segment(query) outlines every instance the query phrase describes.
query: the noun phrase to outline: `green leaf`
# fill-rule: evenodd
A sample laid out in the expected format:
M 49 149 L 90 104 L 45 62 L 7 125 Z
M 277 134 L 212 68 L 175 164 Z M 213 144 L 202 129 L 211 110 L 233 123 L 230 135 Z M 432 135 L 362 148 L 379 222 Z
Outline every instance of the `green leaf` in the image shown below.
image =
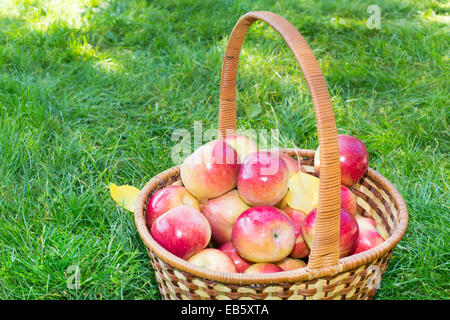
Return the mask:
M 259 114 L 262 112 L 262 108 L 260 104 L 258 103 L 256 104 L 251 104 L 246 106 L 245 109 L 246 113 L 249 118 L 254 118 Z

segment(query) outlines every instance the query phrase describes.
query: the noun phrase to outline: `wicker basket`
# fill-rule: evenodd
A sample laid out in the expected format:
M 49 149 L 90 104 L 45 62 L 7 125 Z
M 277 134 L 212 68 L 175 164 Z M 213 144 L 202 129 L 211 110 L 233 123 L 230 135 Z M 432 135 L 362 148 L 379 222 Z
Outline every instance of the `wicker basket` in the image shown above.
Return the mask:
M 219 113 L 219 134 L 226 135 L 236 130 L 236 103 L 235 96 L 237 67 L 241 47 L 249 27 L 258 19 L 267 23 L 281 35 L 293 53 L 304 75 L 310 91 L 315 111 L 321 152 L 320 157 L 321 167 L 318 212 L 316 220 L 316 230 L 307 267 L 290 271 L 267 274 L 249 274 L 218 272 L 199 267 L 175 256 L 163 248 L 152 238 L 145 221 L 145 211 L 148 200 L 155 191 L 180 180 L 179 167 L 170 168 L 151 179 L 140 192 L 135 209 L 135 224 L 149 254 L 161 294 L 164 299 L 251 299 L 259 300 L 270 299 L 371 299 L 375 293 L 394 248 L 401 239 L 406 231 L 408 219 L 407 209 L 403 199 L 394 186 L 385 178 L 370 168 L 365 176 L 352 189 L 357 198 L 358 211 L 361 215 L 371 217 L 387 229 L 389 237 L 383 244 L 364 252 L 339 259 L 340 187 L 340 171 L 336 124 L 326 83 L 315 58 L 307 43 L 293 25 L 280 16 L 270 12 L 249 12 L 240 18 L 231 33 L 224 59 L 221 82 Z M 297 149 L 283 149 L 289 154 L 298 158 L 303 170 L 315 175 L 313 158 L 316 151 Z

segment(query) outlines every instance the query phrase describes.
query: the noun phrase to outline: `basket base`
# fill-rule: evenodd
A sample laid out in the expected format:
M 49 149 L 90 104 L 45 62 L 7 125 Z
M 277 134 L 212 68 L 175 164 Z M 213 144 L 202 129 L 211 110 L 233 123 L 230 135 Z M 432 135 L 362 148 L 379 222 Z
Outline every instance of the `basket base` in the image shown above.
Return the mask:
M 163 300 L 372 300 L 376 292 L 393 251 L 391 251 L 368 266 L 362 266 L 356 269 L 330 277 L 295 283 L 279 283 L 273 286 L 259 285 L 248 285 L 244 286 L 221 283 L 205 279 L 198 278 L 179 270 L 174 269 L 154 255 L 151 251 L 147 251 L 153 267 L 161 296 Z

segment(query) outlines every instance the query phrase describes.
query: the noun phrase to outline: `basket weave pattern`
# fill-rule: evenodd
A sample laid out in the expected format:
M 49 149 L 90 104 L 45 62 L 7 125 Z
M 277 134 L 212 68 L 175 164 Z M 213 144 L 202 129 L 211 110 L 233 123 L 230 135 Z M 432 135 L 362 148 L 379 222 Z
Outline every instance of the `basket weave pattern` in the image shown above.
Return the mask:
M 267 299 L 278 300 L 289 299 L 293 300 L 344 299 L 371 299 L 376 292 L 376 283 L 385 272 L 388 262 L 392 255 L 393 249 L 388 250 L 377 258 L 366 263 L 360 264 L 334 275 L 303 281 L 253 285 L 240 285 L 206 279 L 175 268 L 161 260 L 158 256 L 148 249 L 148 251 L 162 298 L 169 300 L 263 300 Z M 358 184 L 351 188 L 357 199 L 358 213 L 364 216 L 370 217 L 385 227 L 391 236 L 399 225 L 401 217 L 398 203 L 388 190 L 383 186 L 385 181 L 379 180 L 378 176 L 371 175 L 374 171 L 370 169 L 368 174 L 364 176 Z M 147 192 L 147 199 L 157 190 L 173 183 L 179 183 L 179 170 L 177 166 L 156 176 L 146 185 L 152 187 Z M 300 164 L 305 172 L 316 175 L 313 160 L 314 151 L 306 150 L 283 150 L 292 156 L 301 155 Z
M 375 288 L 367 286 L 370 283 L 374 283 L 374 273 L 366 271 L 368 266 L 361 266 L 351 271 L 341 273 L 333 277 L 326 277 L 316 280 L 294 283 L 280 283 L 272 286 L 260 285 L 249 285 L 243 286 L 221 283 L 195 277 L 188 273 L 174 269 L 150 253 L 151 261 L 162 297 L 166 300 L 329 300 L 333 299 L 350 300 L 364 300 L 371 299 L 376 292 Z M 369 264 L 379 266 L 382 275 L 386 269 L 388 261 L 392 254 L 390 250 L 386 255 Z

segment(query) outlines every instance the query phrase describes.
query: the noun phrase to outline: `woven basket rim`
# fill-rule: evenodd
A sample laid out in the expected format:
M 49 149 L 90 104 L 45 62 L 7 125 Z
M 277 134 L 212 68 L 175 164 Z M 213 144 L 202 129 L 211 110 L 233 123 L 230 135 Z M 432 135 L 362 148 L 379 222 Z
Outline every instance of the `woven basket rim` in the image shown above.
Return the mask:
M 369 250 L 340 259 L 337 265 L 315 269 L 306 267 L 296 270 L 265 274 L 254 274 L 219 272 L 197 266 L 172 254 L 157 243 L 152 237 L 146 223 L 145 212 L 147 202 L 153 192 L 160 188 L 162 184 L 179 176 L 179 166 L 175 166 L 160 173 L 152 178 L 139 193 L 135 206 L 134 219 L 136 227 L 141 238 L 146 247 L 159 258 L 179 271 L 188 273 L 201 278 L 228 284 L 253 285 L 289 283 L 313 280 L 325 277 L 330 277 L 342 272 L 346 272 L 367 264 L 379 258 L 394 248 L 402 238 L 406 231 L 408 222 L 408 211 L 404 200 L 392 183 L 370 167 L 366 174 L 382 186 L 388 193 L 397 206 L 399 219 L 396 230 L 380 245 Z M 276 149 L 291 155 L 314 158 L 315 150 L 297 149 Z

